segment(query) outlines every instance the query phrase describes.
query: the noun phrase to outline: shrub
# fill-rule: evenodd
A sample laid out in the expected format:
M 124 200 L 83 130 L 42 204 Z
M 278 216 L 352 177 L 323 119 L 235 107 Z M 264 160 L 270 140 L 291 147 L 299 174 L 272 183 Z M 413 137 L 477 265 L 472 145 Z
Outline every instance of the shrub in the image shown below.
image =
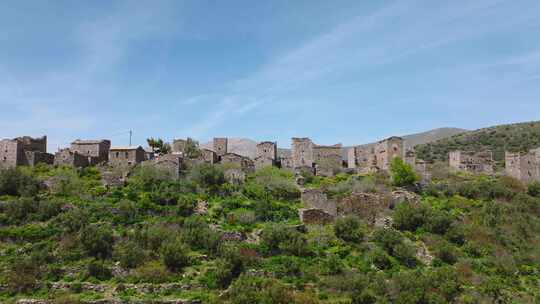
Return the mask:
M 358 217 L 354 216 L 348 216 L 341 218 L 337 219 L 334 226 L 334 231 L 337 237 L 347 242 L 353 242 L 358 243 L 362 241 L 366 233 L 366 229 L 362 222 Z
M 159 167 L 147 165 L 148 166 L 139 166 L 134 170 L 133 174 L 129 177 L 128 184 L 132 188 L 147 192 L 151 191 L 156 188 L 163 182 L 171 180 L 172 178 L 169 171 Z
M 6 277 L 9 291 L 13 293 L 28 292 L 37 288 L 38 281 L 40 277 L 40 269 L 39 265 L 32 260 L 26 257 L 22 257 L 24 258 L 17 259 L 11 264 Z
M 393 247 L 392 252 L 394 257 L 398 259 L 401 263 L 411 268 L 415 266 L 418 262 L 416 258 L 416 249 L 411 245 L 404 242 L 402 242 Z
M 361 291 L 353 293 L 351 304 L 373 304 L 377 302 L 377 298 L 374 292 L 368 289 L 366 289 Z
M 378 229 L 374 231 L 373 237 L 374 241 L 379 245 L 387 252 L 391 255 L 393 255 L 395 247 L 403 242 L 403 237 L 399 232 L 389 229 Z
M 402 187 L 403 186 L 408 186 L 412 185 L 419 180 L 419 178 L 410 165 L 405 163 L 401 158 L 397 157 L 392 160 L 390 165 L 390 169 L 392 181 L 393 185 Z
M 438 246 L 435 252 L 435 256 L 441 261 L 448 264 L 452 264 L 456 263 L 458 258 L 457 256 L 457 252 L 454 246 L 451 245 L 447 243 L 443 243 Z
M 176 239 L 163 245 L 161 249 L 161 254 L 163 258 L 163 262 L 167 269 L 171 271 L 176 272 L 181 270 L 190 264 L 189 251 L 188 247 L 179 239 Z
M 277 199 L 298 199 L 301 193 L 295 183 L 293 174 L 285 170 L 281 170 L 275 167 L 267 166 L 269 167 L 262 168 L 256 171 L 250 178 L 245 187 L 249 188 L 251 183 L 261 187 L 267 193 Z
M 308 255 L 307 240 L 304 235 L 294 229 L 281 224 L 273 224 L 264 228 L 261 234 L 261 245 L 266 252 L 270 254 L 278 254 L 282 253 L 300 256 Z
M 392 268 L 392 261 L 390 257 L 388 256 L 386 252 L 378 248 L 376 248 L 370 252 L 369 257 L 370 262 L 378 268 L 384 270 Z
M 220 236 L 217 232 L 211 229 L 204 219 L 198 216 L 193 216 L 185 219 L 183 226 L 182 233 L 182 239 L 196 249 L 201 249 L 206 250 L 210 252 L 215 252 L 219 244 Z
M 122 243 L 115 247 L 115 255 L 119 262 L 121 267 L 126 268 L 135 268 L 141 265 L 145 261 L 146 257 L 144 250 L 138 246 L 135 242 L 131 241 L 126 242 Z
M 204 189 L 206 189 L 212 192 L 216 192 L 221 185 L 225 183 L 225 178 L 223 170 L 220 167 L 210 164 L 205 163 L 197 165 L 190 169 L 188 176 L 188 180 L 190 180 Z
M 415 231 L 420 227 L 425 224 L 427 216 L 428 210 L 425 206 L 421 205 L 413 205 L 407 202 L 402 202 L 397 204 L 393 214 L 393 226 L 397 229 L 402 230 Z
M 52 172 L 53 175 L 52 180 L 53 181 L 50 190 L 53 194 L 60 196 L 79 196 L 82 194 L 87 192 L 87 188 L 84 183 L 84 181 L 80 178 L 79 174 L 75 169 L 68 167 L 59 167 Z
M 107 267 L 105 265 L 102 261 L 93 261 L 87 264 L 87 273 L 89 277 L 91 277 L 95 278 L 99 280 L 107 280 L 111 278 L 112 274 L 111 270 Z
M 243 275 L 238 278 L 231 286 L 228 293 L 228 298 L 231 304 L 252 304 L 257 303 L 278 304 L 295 303 L 292 291 L 278 281 L 273 279 L 254 276 L 249 276 Z
M 94 257 L 104 259 L 111 256 L 113 245 L 113 231 L 109 225 L 102 225 L 95 223 L 89 225 L 83 229 L 80 233 L 80 241 L 87 254 Z
M 531 196 L 536 197 L 540 197 L 540 181 L 536 181 L 531 183 L 528 185 L 528 194 Z
M 159 284 L 169 281 L 171 274 L 164 265 L 157 261 L 153 261 L 144 264 L 135 269 L 133 279 L 135 282 Z
M 39 182 L 36 178 L 29 174 L 24 172 L 18 168 L 9 168 L 11 169 L 0 170 L 0 195 L 25 196 L 33 196 L 37 194 L 39 190 Z

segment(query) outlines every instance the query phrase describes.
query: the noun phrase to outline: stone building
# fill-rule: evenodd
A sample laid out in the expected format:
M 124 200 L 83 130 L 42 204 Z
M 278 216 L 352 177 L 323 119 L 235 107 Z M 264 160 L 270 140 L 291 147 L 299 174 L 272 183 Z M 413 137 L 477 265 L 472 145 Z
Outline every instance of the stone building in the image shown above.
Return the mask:
M 166 155 L 161 155 L 152 160 L 145 162 L 158 168 L 167 171 L 172 178 L 177 179 L 180 177 L 181 173 L 184 168 L 184 163 L 182 154 L 164 154 Z
M 294 169 L 294 165 L 293 158 L 289 156 L 284 156 L 280 158 L 280 167 L 284 169 Z
M 54 164 L 57 166 L 63 165 L 68 166 L 79 168 L 87 167 L 89 164 L 87 156 L 83 155 L 78 152 L 71 151 L 71 149 L 67 148 L 66 149 L 62 149 L 55 153 Z
M 333 216 L 337 216 L 337 205 L 335 201 L 328 199 L 326 194 L 322 190 L 318 189 L 304 189 L 301 194 L 301 201 L 306 208 L 313 209 L 319 209 Z
M 71 143 L 71 151 L 76 152 L 87 157 L 89 165 L 96 165 L 102 163 L 106 163 L 109 159 L 109 150 L 111 146 L 110 140 L 85 140 L 77 139 Z
M 374 149 L 377 163 L 377 165 L 380 169 L 385 171 L 389 170 L 391 161 L 396 157 L 403 157 L 403 139 L 400 137 L 394 136 L 381 141 L 376 144 Z
M 242 170 L 243 172 L 248 173 L 252 172 L 255 170 L 255 166 L 252 160 L 247 157 L 234 153 L 226 153 L 228 154 L 224 154 L 221 158 L 221 164 L 228 165 L 232 165 Z
M 505 152 L 505 173 L 527 184 L 531 182 L 540 180 L 540 148 L 538 148 L 525 153 L 519 153 Z
M 228 139 L 226 138 L 214 138 L 213 141 L 213 149 L 216 154 L 217 154 L 218 158 L 219 158 L 228 153 L 228 149 L 227 151 L 228 145 Z
M 218 157 L 216 153 L 212 150 L 203 148 L 204 149 L 200 149 L 201 154 L 200 155 L 199 159 L 207 163 L 212 164 L 217 163 L 218 161 Z
M 404 157 L 403 158 L 404 162 L 408 164 L 414 169 L 416 164 L 416 155 L 414 150 L 408 150 L 404 153 Z
M 313 147 L 313 142 L 308 138 L 292 138 L 292 154 L 293 166 L 294 168 L 299 167 L 306 167 L 304 166 L 312 167 L 314 162 Z
M 315 164 L 316 168 L 316 174 L 323 176 L 333 176 L 341 170 L 343 166 L 343 161 L 341 153 L 342 149 L 342 145 L 340 144 L 329 146 L 313 145 L 313 160 Z
M 140 163 L 145 160 L 145 150 L 140 146 L 136 147 L 111 147 L 109 151 L 109 165 L 117 167 L 127 167 L 136 165 Z
M 491 151 L 483 151 L 479 152 L 469 151 L 453 151 L 449 153 L 449 167 L 454 170 L 459 171 L 463 171 L 473 173 L 478 173 L 493 174 L 493 155 Z
M 54 161 L 54 155 L 48 154 L 47 151 L 47 137 L 45 136 L 38 138 L 33 138 L 28 136 L 24 136 L 13 139 L 5 139 L 0 141 L 0 168 L 9 168 L 24 165 L 34 166 L 38 163 L 43 163 L 52 164 Z
M 262 157 L 270 159 L 274 161 L 278 160 L 277 159 L 277 143 L 268 141 L 264 141 L 257 144 L 256 158 L 257 157 Z
M 254 164 L 256 170 L 266 167 L 273 166 L 275 163 L 274 159 L 264 156 L 258 156 L 253 160 Z

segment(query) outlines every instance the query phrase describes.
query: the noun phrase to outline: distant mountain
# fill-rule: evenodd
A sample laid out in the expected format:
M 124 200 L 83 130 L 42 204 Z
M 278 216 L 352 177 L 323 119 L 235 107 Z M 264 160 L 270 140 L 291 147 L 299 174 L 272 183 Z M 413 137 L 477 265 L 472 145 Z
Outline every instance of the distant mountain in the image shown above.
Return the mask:
M 404 139 L 404 143 L 405 147 L 413 147 L 417 145 L 431 142 L 458 134 L 467 131 L 467 130 L 455 128 L 439 128 L 424 132 L 402 136 Z M 228 151 L 252 158 L 256 157 L 256 148 L 257 142 L 253 140 L 245 138 L 228 138 Z M 279 147 L 278 151 L 279 155 L 290 155 L 290 147 Z M 201 147 L 205 148 L 212 149 L 213 143 L 211 142 L 201 144 Z M 343 156 L 346 160 L 348 146 L 343 148 Z M 375 145 L 374 143 L 364 145 L 367 146 Z
M 483 150 L 489 150 L 493 151 L 495 160 L 501 162 L 504 157 L 504 151 L 526 151 L 540 146 L 540 121 L 528 122 L 495 126 L 462 133 L 435 141 L 419 145 L 415 147 L 418 158 L 431 161 L 438 160 L 442 161 L 447 160 L 449 151 L 456 150 L 472 150 L 476 151 Z

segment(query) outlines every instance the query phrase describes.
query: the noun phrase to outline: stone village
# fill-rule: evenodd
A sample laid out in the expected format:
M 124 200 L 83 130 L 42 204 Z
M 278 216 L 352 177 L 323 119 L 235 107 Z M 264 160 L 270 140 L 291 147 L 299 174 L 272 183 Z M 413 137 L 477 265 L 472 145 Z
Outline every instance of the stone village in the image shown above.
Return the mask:
M 228 138 L 213 138 L 213 149 L 199 148 L 196 157 L 189 156 L 186 152 L 189 141 L 184 139 L 175 139 L 171 146 L 171 152 L 166 154 L 155 153 L 140 146 L 116 147 L 111 145 L 111 140 L 74 140 L 69 147 L 61 149 L 54 154 L 47 153 L 47 137 L 35 138 L 25 136 L 16 138 L 0 140 L 0 169 L 21 166 L 34 166 L 40 163 L 58 166 L 62 165 L 80 168 L 94 166 L 100 168 L 105 186 L 122 184 L 131 169 L 140 166 L 155 166 L 168 171 L 173 177 L 178 178 L 187 162 L 218 164 L 223 164 L 226 179 L 231 183 L 242 183 L 247 175 L 260 168 L 274 166 L 294 172 L 302 192 L 301 199 L 305 209 L 301 209 L 299 215 L 303 223 L 324 223 L 332 221 L 335 217 L 347 214 L 355 214 L 374 222 L 380 220 L 373 214 L 363 214 L 368 210 L 386 209 L 398 200 L 418 200 L 413 193 L 405 191 L 393 191 L 390 199 L 385 199 L 378 195 L 367 193 L 354 193 L 349 197 L 338 203 L 331 200 L 320 190 L 304 189 L 301 172 L 306 171 L 319 176 L 332 176 L 340 172 L 358 173 L 363 174 L 389 170 L 393 158 L 400 157 L 416 171 L 422 180 L 430 180 L 430 164 L 417 158 L 413 150 L 404 150 L 404 139 L 395 136 L 382 140 L 371 146 L 357 146 L 345 148 L 340 144 L 327 146 L 315 144 L 310 138 L 292 138 L 290 151 L 278 151 L 277 142 L 264 141 L 257 144 L 256 155 L 253 159 L 229 151 Z M 515 153 L 505 152 L 505 174 L 515 178 L 525 183 L 540 180 L 540 147 L 527 152 Z M 451 151 L 448 156 L 448 165 L 451 170 L 468 172 L 474 174 L 494 174 L 494 163 L 492 151 Z M 116 176 L 113 172 L 123 171 L 121 176 Z M 367 205 L 371 208 L 358 208 Z

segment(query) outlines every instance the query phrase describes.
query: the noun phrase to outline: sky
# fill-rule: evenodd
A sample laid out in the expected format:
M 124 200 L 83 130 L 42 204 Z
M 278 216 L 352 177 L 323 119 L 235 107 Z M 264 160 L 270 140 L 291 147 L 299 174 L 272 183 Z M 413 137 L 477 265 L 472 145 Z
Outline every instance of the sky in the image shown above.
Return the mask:
M 260 141 L 273 140 L 283 147 L 289 147 L 291 137 L 311 137 L 317 144 L 362 144 L 393 135 L 403 135 L 441 127 L 474 129 L 504 123 L 540 120 L 540 0 L 485 0 L 465 1 L 399 0 L 389 1 L 301 0 L 239 1 L 235 0 L 151 1 L 47 1 L 5 0 L 0 6 L 0 138 L 28 135 L 48 135 L 50 153 L 66 146 L 74 139 L 108 138 L 116 146 L 129 144 L 128 130 L 133 130 L 133 143 L 144 145 L 147 137 L 160 137 L 168 141 L 189 136 L 204 142 L 214 137 L 245 137 Z

